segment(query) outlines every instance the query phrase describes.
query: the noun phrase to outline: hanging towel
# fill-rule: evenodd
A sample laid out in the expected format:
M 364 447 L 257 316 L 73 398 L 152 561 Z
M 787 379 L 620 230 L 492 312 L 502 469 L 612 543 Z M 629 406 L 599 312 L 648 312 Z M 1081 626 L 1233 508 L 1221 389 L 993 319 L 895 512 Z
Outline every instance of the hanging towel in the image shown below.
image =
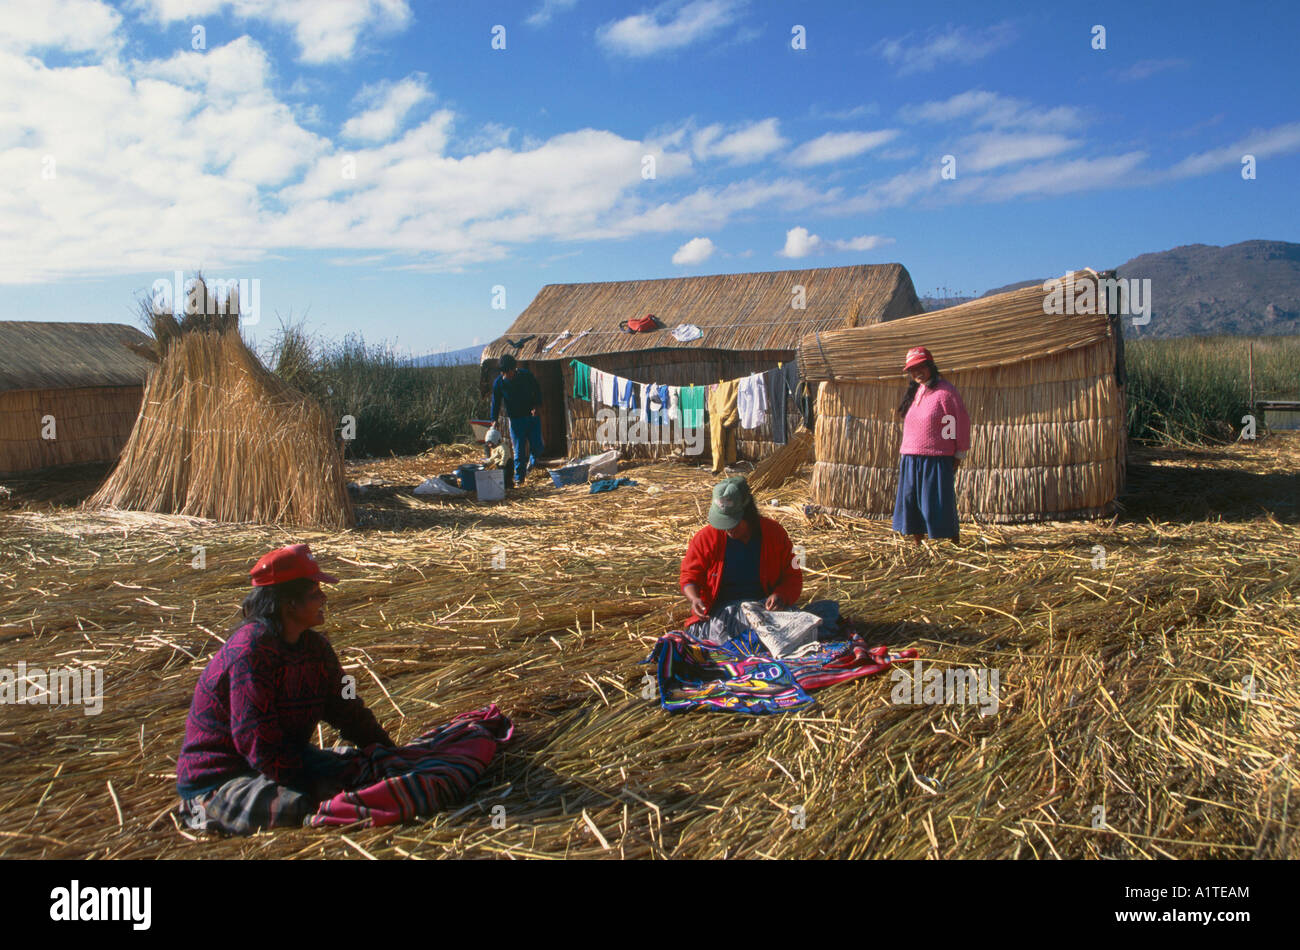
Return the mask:
M 591 388 L 591 379 L 590 375 L 591 369 L 587 364 L 575 360 L 570 363 L 574 370 L 573 399 L 584 399 L 590 401 L 592 397 Z
M 606 372 L 602 372 L 601 383 L 601 396 L 603 404 L 611 407 L 616 406 L 615 397 L 615 391 L 616 377 Z
M 634 408 L 633 390 L 636 385 L 632 380 L 622 380 L 623 385 L 622 400 L 621 405 L 627 408 Z
M 673 386 L 667 386 L 667 399 L 668 415 L 670 423 L 682 424 L 681 393 L 681 387 Z
M 772 424 L 772 441 L 777 444 L 785 444 L 787 440 L 786 429 L 786 402 L 787 394 L 784 370 L 780 368 L 770 370 L 763 374 L 764 386 L 767 392 L 768 406 Z
M 767 419 L 767 392 L 764 385 L 763 374 L 757 373 L 739 380 L 737 395 L 737 406 L 740 427 L 746 429 L 754 429 L 763 425 Z
M 694 386 L 681 387 L 679 404 L 683 428 L 690 429 L 700 428 L 703 424 L 704 404 L 705 391 L 703 386 Z
M 680 324 L 671 332 L 674 339 L 680 342 L 688 342 L 703 337 L 703 331 L 697 326 L 693 324 Z

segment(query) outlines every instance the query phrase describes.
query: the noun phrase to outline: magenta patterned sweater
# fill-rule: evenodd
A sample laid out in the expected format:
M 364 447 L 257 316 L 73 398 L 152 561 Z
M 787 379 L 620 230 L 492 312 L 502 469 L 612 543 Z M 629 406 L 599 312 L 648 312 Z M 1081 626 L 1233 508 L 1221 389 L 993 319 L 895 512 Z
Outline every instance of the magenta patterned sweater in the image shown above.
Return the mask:
M 297 785 L 307 783 L 312 734 L 321 719 L 336 727 L 344 739 L 362 747 L 374 743 L 392 746 L 393 742 L 359 698 L 344 698 L 344 672 L 327 638 L 309 629 L 292 646 L 258 620 L 240 627 L 211 658 L 198 682 L 187 721 L 183 747 L 177 763 L 177 783 L 180 796 L 188 799 L 212 790 L 234 777 L 254 770 L 280 784 Z
M 956 390 L 948 381 L 940 379 L 934 387 L 923 385 L 918 387 L 913 402 L 904 419 L 903 436 L 900 451 L 901 455 L 949 456 L 962 456 L 970 449 L 970 421 L 964 405 Z M 953 438 L 945 440 L 942 436 L 944 428 L 943 418 L 946 414 L 953 416 Z

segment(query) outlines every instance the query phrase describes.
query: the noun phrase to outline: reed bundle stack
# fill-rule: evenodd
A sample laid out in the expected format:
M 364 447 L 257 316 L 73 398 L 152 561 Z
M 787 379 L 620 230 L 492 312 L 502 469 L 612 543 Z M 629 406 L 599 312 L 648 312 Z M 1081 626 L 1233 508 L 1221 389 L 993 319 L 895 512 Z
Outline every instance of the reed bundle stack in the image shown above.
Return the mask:
M 226 522 L 258 522 L 327 529 L 349 527 L 354 521 L 340 453 L 332 425 L 319 406 L 268 371 L 244 343 L 237 326 L 189 329 L 167 339 L 156 337 L 163 354 L 145 389 L 143 406 L 116 468 L 88 505 L 195 516 Z

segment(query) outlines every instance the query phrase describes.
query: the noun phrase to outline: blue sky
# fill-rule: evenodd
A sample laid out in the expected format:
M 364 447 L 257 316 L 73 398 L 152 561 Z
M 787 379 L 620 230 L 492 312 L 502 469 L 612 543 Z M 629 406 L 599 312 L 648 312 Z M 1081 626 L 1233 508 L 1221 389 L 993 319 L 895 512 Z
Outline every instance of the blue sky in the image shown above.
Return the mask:
M 901 261 L 922 294 L 944 287 L 963 294 L 1191 243 L 1226 244 L 1257 238 L 1300 241 L 1300 75 L 1294 51 L 1300 15 L 1297 4 L 1125 3 L 857 3 L 698 0 L 653 4 L 576 0 L 457 4 L 391 0 L 133 0 L 115 5 L 93 0 L 0 1 L 0 297 L 7 318 L 136 322 L 136 298 L 176 270 L 260 281 L 260 321 L 247 335 L 264 344 L 282 317 L 306 318 L 308 331 L 333 340 L 354 332 L 417 354 L 484 343 L 502 332 L 544 284 Z M 1255 156 L 1256 178 L 1242 178 L 1242 156 Z M 495 287 L 504 287 L 505 308 L 493 309 Z

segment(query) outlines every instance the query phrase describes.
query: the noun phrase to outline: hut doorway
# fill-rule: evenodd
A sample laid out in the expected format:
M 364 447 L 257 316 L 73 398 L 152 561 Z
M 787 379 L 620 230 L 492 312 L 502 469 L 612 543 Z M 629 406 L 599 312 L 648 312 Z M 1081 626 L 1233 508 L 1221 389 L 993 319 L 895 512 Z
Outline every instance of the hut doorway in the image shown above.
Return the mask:
M 543 441 L 545 446 L 545 459 L 562 459 L 568 456 L 567 443 L 564 382 L 561 361 L 531 361 L 529 367 L 538 381 L 542 393 L 543 405 L 540 415 Z

